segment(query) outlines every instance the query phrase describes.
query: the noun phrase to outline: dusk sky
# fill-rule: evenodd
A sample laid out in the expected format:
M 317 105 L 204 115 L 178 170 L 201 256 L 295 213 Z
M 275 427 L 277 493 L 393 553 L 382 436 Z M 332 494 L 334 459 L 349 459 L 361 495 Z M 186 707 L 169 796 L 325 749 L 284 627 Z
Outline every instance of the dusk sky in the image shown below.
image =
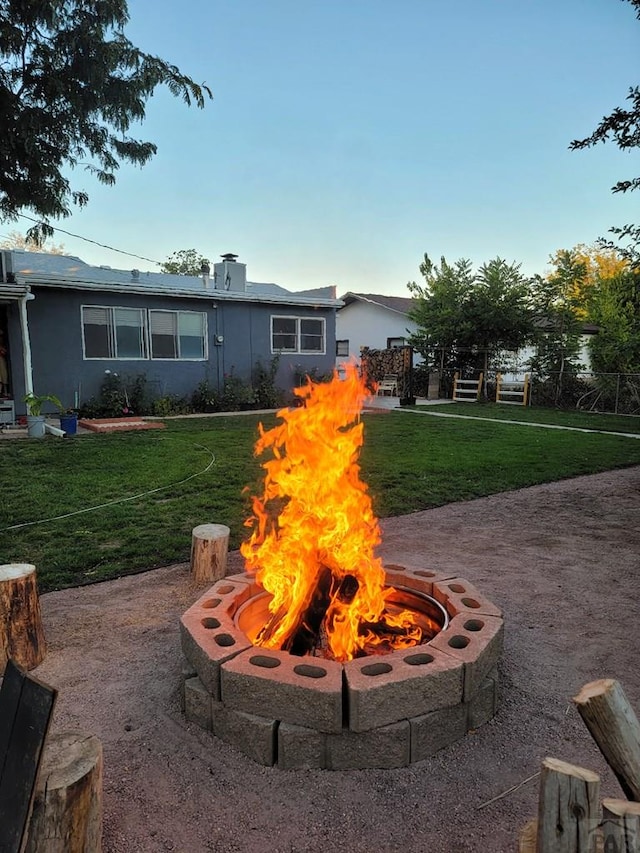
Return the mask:
M 130 0 L 128 37 L 140 47 L 175 64 L 196 81 L 208 84 L 215 95 L 203 111 L 185 106 L 162 89 L 149 103 L 145 123 L 132 128 L 132 136 L 156 142 L 159 154 L 144 169 L 122 165 L 114 188 L 102 187 L 82 171 L 71 179 L 90 193 L 88 207 L 53 225 L 159 262 L 176 249 L 194 248 L 214 261 L 224 252 L 238 253 L 251 281 L 273 281 L 293 291 L 335 284 L 339 294 L 350 291 L 407 296 L 406 281 L 419 278 L 418 266 L 425 251 L 434 259 L 467 257 L 477 265 L 497 256 L 522 264 L 524 274 L 545 273 L 550 253 L 604 236 L 610 226 L 638 220 L 638 193 L 620 197 L 609 192 L 615 181 L 639 175 L 639 153 L 622 153 L 613 142 L 580 153 L 567 150 L 571 140 L 589 135 L 603 115 L 624 104 L 629 87 L 640 82 L 640 24 L 631 5 L 620 0 L 190 0 Z M 89 263 L 157 271 L 157 266 L 57 233 L 54 241 Z M 20 220 L 0 226 L 0 235 L 30 225 Z

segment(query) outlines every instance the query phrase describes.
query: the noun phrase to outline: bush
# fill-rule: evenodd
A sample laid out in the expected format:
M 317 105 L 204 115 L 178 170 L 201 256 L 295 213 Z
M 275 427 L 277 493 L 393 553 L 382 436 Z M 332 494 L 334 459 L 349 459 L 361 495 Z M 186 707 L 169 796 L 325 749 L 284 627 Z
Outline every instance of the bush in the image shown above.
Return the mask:
M 221 407 L 219 396 L 217 391 L 206 378 L 198 384 L 191 397 L 191 406 L 194 412 L 210 413 L 220 411 Z

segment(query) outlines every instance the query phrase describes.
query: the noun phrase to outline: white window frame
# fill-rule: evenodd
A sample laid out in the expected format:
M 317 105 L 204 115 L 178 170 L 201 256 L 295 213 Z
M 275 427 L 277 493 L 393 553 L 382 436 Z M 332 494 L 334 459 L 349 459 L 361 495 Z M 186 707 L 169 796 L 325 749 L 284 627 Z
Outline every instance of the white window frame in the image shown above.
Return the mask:
M 271 353 L 276 354 L 280 353 L 287 354 L 322 355 L 326 355 L 326 318 L 301 315 L 289 315 L 279 314 L 270 316 L 270 333 Z M 296 320 L 296 326 L 295 334 L 296 340 L 296 349 L 287 349 L 274 347 L 274 321 L 279 319 Z M 301 328 L 301 322 L 310 320 L 321 323 L 321 328 L 322 348 L 316 350 L 302 349 L 301 344 L 302 335 Z
M 102 361 L 148 361 L 149 343 L 147 335 L 147 320 L 146 309 L 128 306 L 122 306 L 86 304 L 81 306 L 81 327 L 83 354 L 83 360 Z M 117 350 L 117 340 L 115 314 L 117 310 L 138 311 L 141 318 L 142 346 L 143 354 L 139 356 L 119 356 Z M 108 340 L 109 348 L 113 354 L 102 356 L 87 356 L 86 351 L 85 324 L 85 309 L 99 309 L 108 311 L 109 322 L 106 326 L 108 333 Z
M 350 353 L 350 343 L 349 339 L 336 339 L 336 357 L 348 357 Z M 340 349 L 346 349 L 346 352 L 341 352 Z
M 149 359 L 153 361 L 179 362 L 191 361 L 193 362 L 208 361 L 208 317 L 206 312 L 174 309 L 148 309 L 148 332 L 149 344 L 148 349 L 149 355 Z M 160 313 L 176 315 L 176 327 L 177 331 L 176 335 L 177 353 L 176 357 L 156 356 L 153 355 L 153 340 L 151 314 Z M 183 357 L 180 353 L 180 340 L 179 315 L 197 315 L 203 318 L 203 328 L 202 332 L 203 340 L 203 355 L 196 357 Z

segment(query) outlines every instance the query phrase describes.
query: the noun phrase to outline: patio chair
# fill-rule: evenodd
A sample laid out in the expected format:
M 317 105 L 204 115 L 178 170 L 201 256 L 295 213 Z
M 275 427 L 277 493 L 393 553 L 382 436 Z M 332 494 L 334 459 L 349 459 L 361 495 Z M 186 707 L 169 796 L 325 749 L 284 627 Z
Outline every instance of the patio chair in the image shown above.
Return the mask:
M 385 374 L 379 383 L 376 392 L 376 396 L 384 396 L 388 394 L 390 396 L 398 396 L 398 378 L 397 374 Z

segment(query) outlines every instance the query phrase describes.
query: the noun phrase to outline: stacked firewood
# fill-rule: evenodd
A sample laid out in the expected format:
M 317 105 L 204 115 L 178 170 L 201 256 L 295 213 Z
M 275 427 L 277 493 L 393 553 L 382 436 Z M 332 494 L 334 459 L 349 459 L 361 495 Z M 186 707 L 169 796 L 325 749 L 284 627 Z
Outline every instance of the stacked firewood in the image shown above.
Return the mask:
M 616 775 L 627 799 L 600 798 L 600 777 L 593 771 L 552 758 L 545 758 L 541 767 L 538 816 L 524 827 L 519 840 L 519 853 L 640 853 L 640 724 L 619 683 L 612 679 L 603 679 L 586 684 L 573 701 L 602 754 Z
M 374 349 L 366 347 L 361 348 L 361 363 L 367 377 L 374 382 L 380 382 L 385 375 L 396 375 L 398 379 L 398 392 L 400 396 L 404 396 L 408 382 L 408 373 L 410 368 L 412 353 L 411 347 L 405 346 L 385 349 Z

